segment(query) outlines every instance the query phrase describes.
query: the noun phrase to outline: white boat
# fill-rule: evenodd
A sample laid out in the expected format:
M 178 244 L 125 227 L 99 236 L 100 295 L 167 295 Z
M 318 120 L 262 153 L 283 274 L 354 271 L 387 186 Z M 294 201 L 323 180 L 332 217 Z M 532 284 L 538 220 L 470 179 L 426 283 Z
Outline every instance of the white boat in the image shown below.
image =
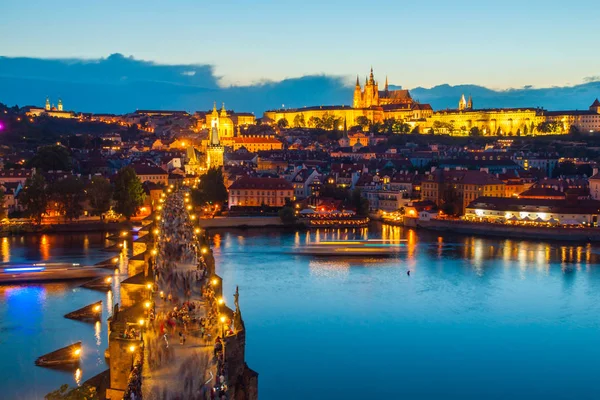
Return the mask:
M 61 280 L 84 279 L 98 277 L 110 274 L 110 271 L 97 267 L 83 266 L 78 263 L 36 263 L 32 264 L 18 263 L 0 264 L 0 284 L 21 282 L 25 283 L 29 282 Z
M 294 254 L 314 256 L 393 256 L 405 250 L 405 240 L 376 240 L 372 240 L 344 241 L 327 241 L 309 244 L 303 247 L 296 248 Z

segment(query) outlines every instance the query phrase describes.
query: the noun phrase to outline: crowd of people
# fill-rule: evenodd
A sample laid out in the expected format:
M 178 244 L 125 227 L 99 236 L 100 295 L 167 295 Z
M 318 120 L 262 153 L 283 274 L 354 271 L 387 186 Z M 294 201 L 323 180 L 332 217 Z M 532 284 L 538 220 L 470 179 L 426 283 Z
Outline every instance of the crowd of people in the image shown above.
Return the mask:
M 157 371 L 162 368 L 180 365 L 177 373 L 180 383 L 174 387 L 152 385 L 152 398 L 169 399 L 227 399 L 227 386 L 225 380 L 224 345 L 220 336 L 225 331 L 232 334 L 231 319 L 226 320 L 230 325 L 225 329 L 219 318 L 219 305 L 209 279 L 208 269 L 201 250 L 202 246 L 194 231 L 187 208 L 187 195 L 182 192 L 176 192 L 168 197 L 163 204 L 162 214 L 153 233 L 157 238 L 153 265 L 155 282 L 153 290 L 159 293 L 159 298 L 147 311 L 149 333 L 145 334 L 147 364 L 151 371 Z M 182 361 L 176 362 L 175 346 L 183 346 L 190 336 L 200 339 L 204 346 L 213 345 L 214 352 L 192 352 Z

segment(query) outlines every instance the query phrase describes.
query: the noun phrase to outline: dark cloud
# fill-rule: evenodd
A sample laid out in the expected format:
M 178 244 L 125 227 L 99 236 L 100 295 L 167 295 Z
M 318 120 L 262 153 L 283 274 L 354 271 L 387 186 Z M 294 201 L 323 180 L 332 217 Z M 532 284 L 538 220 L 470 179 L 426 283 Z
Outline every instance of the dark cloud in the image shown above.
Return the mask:
M 42 105 L 46 96 L 50 96 L 55 103 L 60 96 L 68 109 L 101 113 L 123 113 L 143 108 L 180 109 L 191 111 L 209 109 L 214 101 L 225 102 L 227 107 L 242 111 L 251 111 L 259 115 L 266 109 L 277 108 L 283 104 L 287 107 L 334 104 L 351 104 L 353 89 L 343 77 L 318 75 L 287 79 L 277 82 L 263 82 L 246 86 L 219 87 L 212 65 L 163 65 L 114 54 L 106 58 L 92 60 L 74 59 L 0 58 L 0 102 L 12 105 Z M 528 87 L 503 91 L 497 91 L 474 85 L 440 85 L 430 89 L 418 88 L 411 90 L 413 97 L 423 102 L 430 102 L 435 109 L 455 107 L 461 94 L 472 94 L 476 107 L 523 107 L 541 106 L 549 109 L 586 108 L 600 93 L 600 82 L 590 77 L 586 84 L 570 87 L 539 89 Z

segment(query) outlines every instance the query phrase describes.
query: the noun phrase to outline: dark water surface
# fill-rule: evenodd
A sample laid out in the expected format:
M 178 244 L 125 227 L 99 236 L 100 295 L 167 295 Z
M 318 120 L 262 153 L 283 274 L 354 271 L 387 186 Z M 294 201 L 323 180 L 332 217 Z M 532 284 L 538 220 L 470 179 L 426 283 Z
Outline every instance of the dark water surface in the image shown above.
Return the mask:
M 107 344 L 107 329 L 106 324 L 107 310 L 112 307 L 112 292 L 106 293 L 79 288 L 81 281 L 74 282 L 0 286 L 0 386 L 2 399 L 43 399 L 44 395 L 66 383 L 74 385 L 87 379 L 106 369 L 104 354 Z M 108 244 L 105 233 L 65 234 L 14 236 L 0 239 L 0 262 L 12 263 L 31 262 L 77 262 L 83 265 L 91 265 L 116 255 L 101 251 Z M 82 360 L 79 371 L 64 371 L 34 366 L 36 357 L 78 341 L 83 341 Z M 99 300 L 103 300 L 103 321 L 93 324 L 65 319 L 64 314 Z
M 303 233 L 246 231 L 213 233 L 218 272 L 223 278 L 228 301 L 231 305 L 236 283 L 240 288 L 240 301 L 247 331 L 247 361 L 259 374 L 259 391 L 261 399 L 484 399 L 600 399 L 600 393 L 600 277 L 598 248 L 593 246 L 443 235 L 386 226 L 375 226 L 370 229 L 353 232 L 338 230 Z M 319 240 L 367 238 L 407 239 L 405 251 L 394 259 L 340 259 L 307 257 L 286 254 L 295 247 Z

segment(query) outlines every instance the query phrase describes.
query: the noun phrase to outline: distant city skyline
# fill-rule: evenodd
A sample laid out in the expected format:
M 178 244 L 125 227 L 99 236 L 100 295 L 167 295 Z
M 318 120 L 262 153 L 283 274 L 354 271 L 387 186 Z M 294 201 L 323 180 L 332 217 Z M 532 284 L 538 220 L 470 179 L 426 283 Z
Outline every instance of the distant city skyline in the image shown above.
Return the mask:
M 124 2 L 109 0 L 100 3 L 65 0 L 59 4 L 37 0 L 27 3 L 12 0 L 5 6 L 0 35 L 12 38 L 0 45 L 0 55 L 11 57 L 98 59 L 116 52 L 142 60 L 169 65 L 211 65 L 220 87 L 240 86 L 320 74 L 340 77 L 350 84 L 358 72 L 362 79 L 372 65 L 382 85 L 387 74 L 391 83 L 408 88 L 421 87 L 429 88 L 441 84 L 474 84 L 496 89 L 520 88 L 531 85 L 535 87 L 571 86 L 600 78 L 600 53 L 593 51 L 597 45 L 594 33 L 600 4 L 586 0 L 578 2 L 576 11 L 571 3 L 534 0 L 527 3 L 507 0 L 498 5 L 472 1 L 454 2 L 431 0 L 425 8 L 417 3 L 398 2 L 389 4 L 379 1 L 366 4 L 355 1 L 333 1 L 322 3 L 311 0 L 300 3 L 285 1 L 244 2 L 240 0 L 219 4 L 182 0 L 165 4 L 156 0 Z

